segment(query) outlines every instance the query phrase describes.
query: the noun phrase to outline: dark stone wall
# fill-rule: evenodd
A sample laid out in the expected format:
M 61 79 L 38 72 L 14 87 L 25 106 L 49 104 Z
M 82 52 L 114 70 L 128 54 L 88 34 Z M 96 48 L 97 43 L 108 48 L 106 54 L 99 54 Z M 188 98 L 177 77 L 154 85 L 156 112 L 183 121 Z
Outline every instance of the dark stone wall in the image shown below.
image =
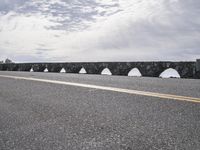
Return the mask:
M 196 78 L 199 78 L 200 80 L 200 59 L 197 59 L 196 64 L 196 74 L 195 72 Z
M 165 70 L 169 68 L 172 68 L 177 70 L 182 78 L 200 78 L 200 59 L 195 62 L 143 62 L 88 62 L 80 63 L 82 62 L 76 63 L 30 63 L 8 64 L 0 64 L 0 70 L 3 71 L 30 71 L 31 67 L 36 72 L 43 72 L 45 68 L 47 68 L 49 72 L 60 72 L 61 68 L 65 68 L 66 72 L 69 73 L 78 73 L 82 67 L 84 67 L 88 74 L 100 74 L 103 69 L 105 68 L 109 68 L 113 75 L 120 75 L 127 76 L 130 70 L 134 68 L 138 68 L 143 76 L 154 77 L 159 77 L 160 74 Z

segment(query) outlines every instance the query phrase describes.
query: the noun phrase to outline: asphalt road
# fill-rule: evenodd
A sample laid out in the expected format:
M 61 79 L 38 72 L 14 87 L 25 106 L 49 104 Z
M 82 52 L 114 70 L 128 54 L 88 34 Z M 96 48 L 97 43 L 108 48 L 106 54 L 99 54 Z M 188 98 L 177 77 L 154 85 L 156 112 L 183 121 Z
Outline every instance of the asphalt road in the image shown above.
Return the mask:
M 90 88 L 27 80 L 10 78 L 0 76 L 0 150 L 57 150 L 61 149 L 72 150 L 153 150 L 200 150 L 200 103 L 176 100 L 175 99 L 163 98 L 140 95 Z M 135 90 L 200 98 L 200 80 L 146 78 L 111 76 L 89 75 L 45 73 L 6 72 L 0 72 L 0 75 L 53 80 L 67 82 L 78 83 Z

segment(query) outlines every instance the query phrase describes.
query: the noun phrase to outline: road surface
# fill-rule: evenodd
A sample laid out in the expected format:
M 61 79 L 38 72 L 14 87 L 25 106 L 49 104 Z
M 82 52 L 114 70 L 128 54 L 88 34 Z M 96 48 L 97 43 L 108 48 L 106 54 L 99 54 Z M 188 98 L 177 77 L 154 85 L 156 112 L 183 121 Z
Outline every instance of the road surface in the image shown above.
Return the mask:
M 0 72 L 0 150 L 62 150 L 134 150 L 200 150 L 200 80 L 146 78 L 114 76 L 67 74 L 50 73 Z

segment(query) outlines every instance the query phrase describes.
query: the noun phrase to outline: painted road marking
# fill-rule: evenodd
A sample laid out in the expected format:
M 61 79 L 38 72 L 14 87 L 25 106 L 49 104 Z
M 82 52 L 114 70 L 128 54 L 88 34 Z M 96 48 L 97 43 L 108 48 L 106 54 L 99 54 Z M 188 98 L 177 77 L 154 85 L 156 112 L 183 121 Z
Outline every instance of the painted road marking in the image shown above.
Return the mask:
M 34 81 L 48 83 L 56 84 L 67 85 L 81 87 L 95 89 L 110 91 L 118 92 L 122 93 L 126 93 L 130 94 L 139 95 L 145 96 L 154 97 L 165 99 L 176 100 L 180 101 L 184 101 L 196 103 L 200 103 L 200 98 L 190 97 L 176 95 L 166 94 L 151 92 L 142 91 L 136 90 L 127 89 L 111 87 L 102 86 L 87 84 L 79 83 L 69 82 L 54 80 L 43 79 L 27 77 L 12 76 L 4 75 L 0 75 L 0 77 L 16 79 L 23 80 Z

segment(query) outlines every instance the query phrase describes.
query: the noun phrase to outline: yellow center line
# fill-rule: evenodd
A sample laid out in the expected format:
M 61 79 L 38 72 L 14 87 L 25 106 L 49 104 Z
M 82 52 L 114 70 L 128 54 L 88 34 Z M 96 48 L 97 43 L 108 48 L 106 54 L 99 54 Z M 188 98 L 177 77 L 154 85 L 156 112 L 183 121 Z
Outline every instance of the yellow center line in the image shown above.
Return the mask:
M 87 84 L 79 83 L 70 82 L 54 80 L 43 79 L 27 77 L 12 76 L 4 75 L 0 75 L 0 77 L 16 79 L 32 81 L 34 81 L 48 83 L 56 84 L 67 85 L 80 87 L 89 88 L 102 90 L 111 91 L 123 93 L 127 93 L 130 94 L 146 96 L 151 97 L 155 97 L 165 99 L 175 100 L 182 101 L 197 103 L 200 103 L 200 98 L 190 97 L 177 95 L 167 94 L 160 93 L 150 92 L 135 90 L 127 89 L 112 87 L 103 86 Z

